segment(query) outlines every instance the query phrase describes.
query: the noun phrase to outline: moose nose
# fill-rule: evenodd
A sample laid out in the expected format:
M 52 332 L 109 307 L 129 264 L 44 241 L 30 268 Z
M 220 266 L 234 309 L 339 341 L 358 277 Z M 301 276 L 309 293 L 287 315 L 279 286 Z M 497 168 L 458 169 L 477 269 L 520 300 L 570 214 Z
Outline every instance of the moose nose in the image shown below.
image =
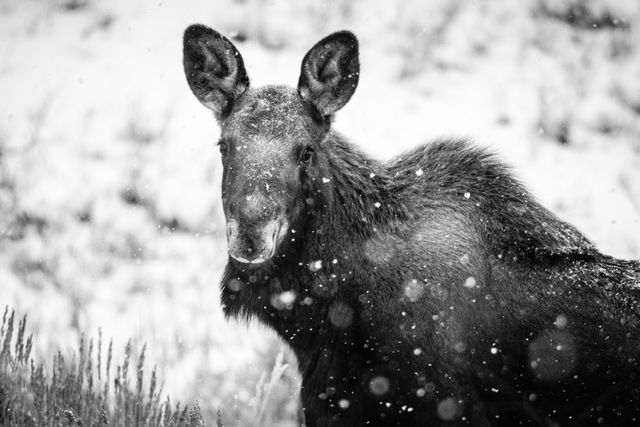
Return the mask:
M 243 230 L 242 225 L 232 218 L 227 220 L 227 228 L 228 250 L 231 257 L 239 262 L 247 264 L 260 264 L 271 258 L 274 255 L 278 241 L 282 232 L 282 228 L 277 220 L 273 220 L 267 221 L 258 225 L 246 226 Z
M 267 220 L 275 216 L 277 210 L 276 205 L 274 202 L 260 192 L 255 192 L 247 195 L 235 197 L 233 199 L 229 204 L 229 214 L 231 217 L 238 218 L 242 224 L 251 224 Z

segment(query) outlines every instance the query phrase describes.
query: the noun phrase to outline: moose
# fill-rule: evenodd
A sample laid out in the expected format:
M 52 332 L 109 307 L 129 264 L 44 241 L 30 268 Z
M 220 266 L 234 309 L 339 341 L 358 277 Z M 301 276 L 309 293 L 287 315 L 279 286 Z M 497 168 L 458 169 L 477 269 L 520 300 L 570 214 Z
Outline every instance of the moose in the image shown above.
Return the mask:
M 576 229 L 540 205 L 493 154 L 464 140 L 436 140 L 386 163 L 368 157 L 332 128 L 332 117 L 352 97 L 359 80 L 358 40 L 348 31 L 335 32 L 315 44 L 303 58 L 297 88 L 275 85 L 251 88 L 242 56 L 228 37 L 198 23 L 185 29 L 183 63 L 188 84 L 198 100 L 213 112 L 221 128 L 222 200 L 228 244 L 228 259 L 221 285 L 221 300 L 227 317 L 255 318 L 274 329 L 296 354 L 301 378 L 301 401 L 305 426 L 497 426 L 640 425 L 640 262 L 620 260 L 601 253 Z

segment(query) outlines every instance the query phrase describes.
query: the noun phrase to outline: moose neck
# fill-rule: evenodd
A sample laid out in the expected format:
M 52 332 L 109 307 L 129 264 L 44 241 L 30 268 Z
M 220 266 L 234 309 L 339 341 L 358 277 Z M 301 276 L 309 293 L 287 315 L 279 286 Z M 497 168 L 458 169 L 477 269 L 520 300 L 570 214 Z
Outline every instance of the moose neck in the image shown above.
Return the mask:
M 322 195 L 321 205 L 314 211 L 312 220 L 307 228 L 307 233 L 316 234 L 316 240 L 344 242 L 347 238 L 353 242 L 369 238 L 374 233 L 390 231 L 401 221 L 407 217 L 406 208 L 393 189 L 392 180 L 383 165 L 362 153 L 338 134 L 332 131 L 324 138 L 322 150 L 326 157 L 326 167 L 321 182 L 317 182 L 316 192 Z

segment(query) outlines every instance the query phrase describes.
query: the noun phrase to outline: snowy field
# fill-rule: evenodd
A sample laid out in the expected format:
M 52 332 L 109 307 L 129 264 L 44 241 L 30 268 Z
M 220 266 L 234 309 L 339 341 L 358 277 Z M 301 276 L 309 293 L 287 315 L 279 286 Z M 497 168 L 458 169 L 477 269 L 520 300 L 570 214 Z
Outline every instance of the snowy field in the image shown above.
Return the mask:
M 269 378 L 282 345 L 271 333 L 258 325 L 224 321 L 219 303 L 218 283 L 227 255 L 219 191 L 220 163 L 215 145 L 219 131 L 212 116 L 192 95 L 183 76 L 181 52 L 182 32 L 190 23 L 204 23 L 232 37 L 243 56 L 253 85 L 272 83 L 297 84 L 301 58 L 311 45 L 332 31 L 345 28 L 357 33 L 361 47 L 361 77 L 355 96 L 337 116 L 335 127 L 376 158 L 385 159 L 438 136 L 467 136 L 497 152 L 544 205 L 583 231 L 604 252 L 621 258 L 640 259 L 640 0 L 533 0 L 458 0 L 390 2 L 386 0 L 237 0 L 181 1 L 0 0 L 0 303 L 27 314 L 35 336 L 37 356 L 48 360 L 56 348 L 71 352 L 81 332 L 96 335 L 99 327 L 121 349 L 129 337 L 137 348 L 148 343 L 147 359 L 156 363 L 166 391 L 186 404 L 197 400 L 210 423 L 219 407 L 228 425 L 292 425 L 296 415 L 297 376 L 289 352 L 283 355 L 287 368 Z

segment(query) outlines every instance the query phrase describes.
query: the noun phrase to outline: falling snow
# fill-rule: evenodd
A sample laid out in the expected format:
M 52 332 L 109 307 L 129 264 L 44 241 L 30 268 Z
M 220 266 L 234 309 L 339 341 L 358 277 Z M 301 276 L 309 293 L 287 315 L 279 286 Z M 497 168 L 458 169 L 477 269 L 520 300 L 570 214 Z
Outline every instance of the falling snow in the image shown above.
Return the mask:
M 329 319 L 332 324 L 337 327 L 343 329 L 348 328 L 352 323 L 354 314 L 353 310 L 350 306 L 345 303 L 337 301 L 330 306 L 329 311 Z
M 383 264 L 390 261 L 395 253 L 397 244 L 396 238 L 387 234 L 378 234 L 365 242 L 364 251 L 367 258 L 375 264 Z
M 374 395 L 379 396 L 383 396 L 388 392 L 390 387 L 390 383 L 388 378 L 383 376 L 375 376 L 370 380 L 369 385 L 369 389 Z
M 227 287 L 232 291 L 237 292 L 241 290 L 242 286 L 242 282 L 236 279 L 232 279 L 228 282 Z
M 471 276 L 466 279 L 465 278 L 464 287 L 471 289 L 476 287 L 477 283 L 475 278 Z
M 315 272 L 316 272 L 322 269 L 322 260 L 317 260 L 310 262 L 308 265 L 310 271 Z
M 422 282 L 415 279 L 413 279 L 406 284 L 404 288 L 404 295 L 412 302 L 418 301 L 424 292 L 425 286 Z
M 558 329 L 562 329 L 566 327 L 568 322 L 568 320 L 566 316 L 561 314 L 557 316 L 554 322 L 554 324 Z
M 446 421 L 450 421 L 455 419 L 458 415 L 458 406 L 456 402 L 453 398 L 447 398 L 438 403 L 437 410 L 438 415 L 442 420 Z

